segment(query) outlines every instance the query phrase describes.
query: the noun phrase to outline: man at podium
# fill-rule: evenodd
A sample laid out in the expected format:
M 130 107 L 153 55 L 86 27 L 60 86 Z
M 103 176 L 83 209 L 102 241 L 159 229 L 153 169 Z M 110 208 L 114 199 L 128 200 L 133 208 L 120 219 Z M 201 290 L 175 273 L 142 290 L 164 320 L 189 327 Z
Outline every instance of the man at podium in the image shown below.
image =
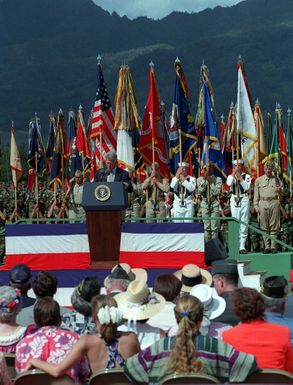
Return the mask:
M 117 166 L 117 154 L 114 150 L 110 150 L 105 156 L 106 169 L 105 167 L 97 171 L 95 175 L 95 182 L 123 182 L 127 192 L 130 193 L 133 191 L 133 188 L 130 177 L 128 172 L 122 169 Z

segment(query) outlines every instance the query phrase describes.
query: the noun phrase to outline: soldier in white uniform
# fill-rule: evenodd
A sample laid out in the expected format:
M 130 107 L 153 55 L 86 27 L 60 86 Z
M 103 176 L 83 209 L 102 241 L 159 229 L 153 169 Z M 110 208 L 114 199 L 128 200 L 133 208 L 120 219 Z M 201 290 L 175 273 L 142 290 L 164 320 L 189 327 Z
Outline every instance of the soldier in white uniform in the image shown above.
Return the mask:
M 210 164 L 202 177 L 197 178 L 197 192 L 201 195 L 202 199 L 201 204 L 201 211 L 202 217 L 220 217 L 220 208 L 219 195 L 222 190 L 222 178 L 214 176 L 214 165 Z M 220 220 L 204 220 L 205 236 L 205 241 L 207 242 L 211 239 L 218 238 L 218 234 L 220 226 Z
M 193 200 L 194 196 L 194 192 L 196 187 L 196 179 L 193 177 L 188 175 L 188 163 L 182 162 L 184 163 L 179 164 L 179 168 L 177 169 L 175 177 L 173 177 L 170 186 L 174 194 L 174 201 L 173 206 L 174 218 L 190 218 L 194 217 L 194 204 Z M 193 222 L 193 219 L 181 219 L 179 220 L 174 220 L 174 222 Z
M 78 170 L 75 172 L 74 185 L 69 191 L 67 195 L 68 202 L 69 208 L 69 219 L 73 219 L 77 221 L 81 221 L 81 222 L 85 221 L 86 215 L 85 217 L 85 212 L 82 206 L 83 184 L 83 176 L 82 171 Z
M 231 215 L 235 218 L 245 223 L 249 223 L 249 218 L 250 206 L 248 192 L 251 183 L 251 179 L 250 175 L 242 172 L 243 160 L 233 160 L 233 169 L 232 174 L 228 176 L 226 183 L 230 188 L 232 194 L 230 199 Z M 248 235 L 248 228 L 245 224 L 240 224 L 240 254 L 247 254 L 246 247 L 246 242 Z

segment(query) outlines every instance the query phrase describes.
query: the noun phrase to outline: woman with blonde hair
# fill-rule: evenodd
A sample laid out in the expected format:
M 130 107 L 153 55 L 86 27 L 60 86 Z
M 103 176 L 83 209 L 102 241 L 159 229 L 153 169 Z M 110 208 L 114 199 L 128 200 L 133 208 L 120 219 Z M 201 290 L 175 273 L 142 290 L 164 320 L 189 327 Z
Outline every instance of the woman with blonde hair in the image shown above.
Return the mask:
M 140 349 L 136 335 L 133 333 L 123 333 L 117 331 L 117 327 L 122 319 L 122 312 L 118 309 L 117 304 L 114 298 L 108 295 L 98 295 L 92 299 L 93 317 L 96 324 L 96 335 L 82 335 L 79 340 L 65 359 L 59 364 L 52 364 L 36 359 L 31 360 L 31 366 L 45 371 L 55 377 L 62 376 L 67 370 L 75 365 L 83 356 L 87 355 L 92 372 L 107 368 L 123 367 L 127 358 L 137 353 Z
M 231 382 L 243 382 L 250 373 L 254 372 L 257 368 L 256 362 L 254 356 L 236 351 L 233 347 L 213 337 L 200 335 L 199 331 L 203 316 L 203 305 L 198 298 L 187 295 L 175 299 L 175 317 L 178 323 L 178 331 L 176 336 L 167 337 L 158 341 L 142 352 L 140 352 L 126 361 L 125 372 L 133 382 L 141 382 L 145 383 L 156 382 L 160 382 L 166 376 L 175 373 L 204 373 L 215 376 L 222 382 L 228 381 Z

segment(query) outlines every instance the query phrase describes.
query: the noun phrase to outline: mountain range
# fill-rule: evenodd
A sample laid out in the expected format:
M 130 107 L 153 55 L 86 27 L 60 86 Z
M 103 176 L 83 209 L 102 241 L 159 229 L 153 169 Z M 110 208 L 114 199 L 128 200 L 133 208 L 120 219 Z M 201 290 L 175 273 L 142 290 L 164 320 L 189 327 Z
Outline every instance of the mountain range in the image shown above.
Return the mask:
M 106 12 L 90 0 L 0 0 L 0 133 L 3 144 L 8 141 L 12 119 L 15 126 L 16 140 L 23 143 L 27 141 L 28 123 L 36 111 L 41 118 L 43 134 L 46 139 L 49 123 L 48 116 L 51 110 L 57 114 L 60 107 L 67 114 L 71 106 L 77 111 L 79 104 L 83 106 L 87 117 L 94 102 L 97 79 L 97 55 L 101 54 L 104 75 L 113 109 L 120 64 L 127 64 L 131 67 L 136 89 L 139 110 L 142 117 L 148 93 L 148 83 L 149 61 L 154 61 L 161 98 L 165 101 L 169 114 L 171 110 L 175 78 L 174 61 L 178 56 L 182 63 L 191 95 L 192 111 L 195 116 L 198 100 L 199 70 L 203 60 L 208 67 L 215 94 L 215 102 L 218 115 L 227 116 L 231 100 L 236 102 L 237 90 L 237 76 L 236 63 L 239 55 L 243 57 L 249 87 L 254 101 L 259 98 L 263 112 L 274 111 L 276 102 L 280 103 L 284 110 L 284 117 L 288 107 L 293 105 L 292 83 L 293 79 L 293 0 L 247 0 L 228 8 L 218 7 L 191 14 L 175 12 L 161 20 L 153 20 L 142 17 L 133 20 Z

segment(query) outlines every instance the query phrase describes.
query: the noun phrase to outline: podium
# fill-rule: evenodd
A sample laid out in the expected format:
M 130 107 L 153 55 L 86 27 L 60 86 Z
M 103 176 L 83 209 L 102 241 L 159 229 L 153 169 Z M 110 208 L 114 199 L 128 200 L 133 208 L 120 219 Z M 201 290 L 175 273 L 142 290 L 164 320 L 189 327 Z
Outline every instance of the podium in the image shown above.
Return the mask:
M 91 183 L 84 183 L 82 205 L 86 212 L 88 237 L 90 250 L 91 266 L 99 268 L 100 267 L 111 268 L 117 261 L 119 256 L 121 233 L 122 211 L 126 209 L 128 205 L 128 196 L 123 182 L 95 182 Z

